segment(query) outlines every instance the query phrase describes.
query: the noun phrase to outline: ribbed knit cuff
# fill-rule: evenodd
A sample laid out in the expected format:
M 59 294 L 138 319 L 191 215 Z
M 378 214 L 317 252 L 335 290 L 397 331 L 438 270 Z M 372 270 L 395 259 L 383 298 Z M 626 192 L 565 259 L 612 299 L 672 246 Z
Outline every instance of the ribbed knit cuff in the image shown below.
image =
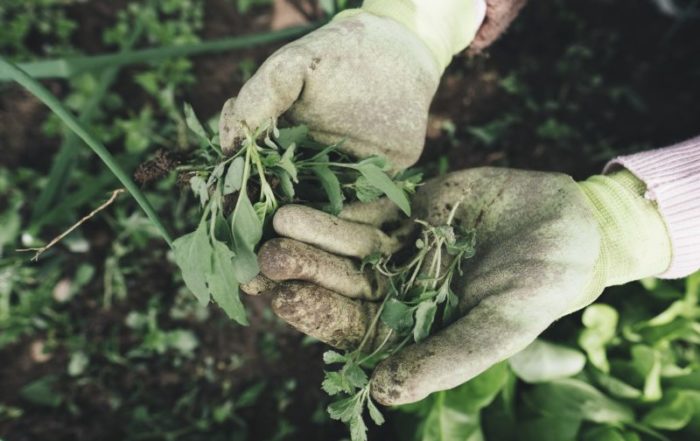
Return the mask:
M 615 158 L 606 165 L 605 174 L 624 167 L 646 184 L 645 198 L 656 202 L 660 213 L 666 224 L 671 241 L 672 249 L 671 264 L 665 272 L 658 276 L 662 278 L 677 278 L 684 277 L 700 269 L 700 136 L 676 145 L 646 152 Z

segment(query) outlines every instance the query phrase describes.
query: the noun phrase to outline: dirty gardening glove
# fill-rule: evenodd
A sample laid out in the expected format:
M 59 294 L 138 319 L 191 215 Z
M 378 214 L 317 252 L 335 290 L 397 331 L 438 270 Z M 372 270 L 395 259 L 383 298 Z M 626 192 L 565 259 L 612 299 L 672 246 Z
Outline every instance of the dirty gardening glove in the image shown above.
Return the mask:
M 361 9 L 347 10 L 337 15 L 330 23 L 275 52 L 243 87 L 238 96 L 227 101 L 222 110 L 219 129 L 221 145 L 227 151 L 235 150 L 244 137 L 245 126 L 253 129 L 284 114 L 295 124 L 303 123 L 309 127 L 311 137 L 324 145 L 344 141 L 340 149 L 356 157 L 383 155 L 398 169 L 406 168 L 416 162 L 423 148 L 429 107 L 443 71 L 453 54 L 469 44 L 483 18 L 483 0 L 452 0 L 435 3 L 428 0 L 367 0 Z
M 482 168 L 458 172 L 430 181 L 418 191 L 414 203 L 415 216 L 437 226 L 446 224 L 450 210 L 459 202 L 454 222 L 476 231 L 476 255 L 465 262 L 463 275 L 455 279 L 452 287 L 459 298 L 459 320 L 420 343 L 407 347 L 378 365 L 372 377 L 372 394 L 380 403 L 394 405 L 418 401 L 434 391 L 452 388 L 476 376 L 490 366 L 521 351 L 555 320 L 595 301 L 605 287 L 661 273 L 670 265 L 671 247 L 666 228 L 654 204 L 643 198 L 644 185 L 626 170 L 576 183 L 567 175 L 493 168 Z M 259 256 L 262 273 L 275 280 L 298 280 L 279 284 L 270 290 L 276 313 L 302 331 L 338 347 L 360 340 L 377 305 L 357 298 L 371 298 L 372 279 L 358 272 L 356 263 L 337 255 L 361 257 L 375 251 L 389 253 L 400 246 L 401 236 L 390 237 L 375 228 L 341 220 L 308 208 L 290 206 L 279 211 L 273 222 L 278 233 L 290 239 L 277 239 L 263 246 Z M 373 218 L 357 217 L 379 226 L 381 214 Z
M 403 216 L 397 206 L 386 198 L 369 203 L 348 204 L 337 217 L 315 209 L 299 205 L 282 206 L 273 217 L 273 228 L 282 237 L 269 240 L 259 249 L 258 258 L 261 274 L 240 288 L 249 295 L 267 294 L 272 296 L 272 308 L 275 313 L 300 331 L 313 336 L 337 348 L 351 350 L 359 345 L 378 310 L 379 281 L 370 270 L 361 271 L 360 259 L 373 254 L 389 255 L 403 248 L 415 224 Z M 382 327 L 367 344 L 372 348 L 389 329 Z M 392 231 L 385 233 L 380 227 L 394 224 Z

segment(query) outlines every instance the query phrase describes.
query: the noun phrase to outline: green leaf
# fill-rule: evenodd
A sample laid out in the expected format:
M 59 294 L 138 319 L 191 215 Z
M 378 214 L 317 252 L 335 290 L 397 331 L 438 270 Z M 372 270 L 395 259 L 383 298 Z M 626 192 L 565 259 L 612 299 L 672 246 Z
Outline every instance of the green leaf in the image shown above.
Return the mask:
M 459 387 L 446 391 L 438 392 L 419 402 L 398 407 L 400 411 L 414 414 L 405 422 L 418 422 L 417 427 L 409 427 L 406 433 L 415 434 L 413 439 L 423 441 L 484 441 L 484 436 L 481 430 L 480 410 L 491 403 L 507 383 L 512 376 L 505 361 L 495 365 L 480 375 Z
M 410 203 L 404 191 L 392 181 L 388 175 L 373 163 L 360 163 L 355 168 L 367 179 L 370 184 L 380 190 L 391 200 L 408 216 L 411 214 Z
M 295 195 L 295 190 L 290 175 L 286 171 L 282 170 L 278 170 L 276 173 L 280 180 L 280 186 L 284 195 L 291 200 Z
M 232 270 L 235 277 L 240 283 L 247 283 L 260 273 L 256 255 L 254 251 L 245 245 L 236 246 L 236 253 L 233 259 L 233 265 Z
M 236 397 L 235 402 L 235 408 L 241 408 L 248 407 L 256 403 L 258 399 L 264 390 L 266 386 L 266 381 L 259 381 L 246 389 Z
M 276 140 L 279 145 L 286 150 L 293 144 L 298 145 L 306 140 L 308 136 L 308 127 L 304 125 L 299 125 L 294 127 L 279 129 L 279 133 Z
M 344 197 L 341 188 L 340 183 L 336 175 L 331 171 L 329 167 L 321 165 L 313 166 L 312 170 L 319 180 L 328 198 L 330 205 L 330 213 L 337 215 L 342 210 Z
M 381 319 L 387 326 L 401 334 L 408 332 L 412 327 L 414 322 L 413 317 L 413 308 L 409 307 L 403 303 L 393 298 L 389 298 L 385 304 L 381 314 Z
M 73 353 L 72 352 L 69 363 L 67 371 L 70 376 L 75 377 L 82 375 L 87 367 L 89 363 L 89 357 L 82 351 L 78 351 Z
M 573 417 L 563 417 L 543 416 L 519 421 L 517 425 L 518 441 L 576 441 L 576 436 L 581 425 L 581 419 Z
M 232 217 L 232 229 L 234 240 L 234 244 L 233 271 L 237 280 L 241 283 L 246 283 L 259 273 L 259 269 L 256 256 L 254 250 L 262 236 L 262 223 L 245 192 L 239 193 L 239 199 Z
M 231 194 L 241 189 L 243 181 L 245 161 L 241 156 L 234 158 L 227 171 L 224 179 L 223 194 L 226 195 Z
M 371 398 L 368 398 L 367 403 L 369 414 L 373 421 L 377 425 L 382 425 L 385 421 L 384 417 L 374 403 Z
M 325 364 L 342 363 L 346 361 L 347 357 L 337 352 L 332 350 L 329 350 L 323 353 L 323 360 Z
M 350 425 L 351 441 L 367 441 L 367 428 L 361 415 L 359 414 L 353 417 L 350 421 Z
M 0 229 L 0 255 L 4 255 L 3 250 L 5 246 L 13 243 L 19 234 L 21 224 L 21 220 L 19 208 L 22 206 L 20 198 L 16 198 L 11 205 L 11 208 L 0 214 L 0 225 L 3 225 Z
M 260 157 L 261 163 L 265 168 L 269 168 L 276 167 L 279 163 L 282 157 L 275 151 L 271 151 L 273 152 L 268 151 Z
M 382 170 L 386 170 L 391 168 L 389 163 L 385 156 L 373 155 L 375 156 L 370 156 L 364 159 L 357 164 L 358 166 L 370 165 L 374 166 Z
M 475 250 L 475 231 L 467 229 L 459 225 L 453 226 L 454 240 L 447 242 L 446 247 L 448 254 L 455 255 L 462 253 L 465 258 L 473 257 Z
M 607 373 L 610 369 L 606 353 L 606 346 L 611 342 L 615 335 L 619 316 L 616 310 L 608 305 L 600 303 L 589 306 L 585 309 L 581 319 L 585 327 L 581 333 L 578 340 L 579 345 L 586 351 L 588 358 L 592 364 L 602 371 Z
M 632 366 L 644 379 L 643 398 L 647 401 L 654 401 L 660 399 L 662 395 L 661 382 L 661 361 L 659 352 L 647 345 L 633 345 L 631 349 L 632 359 Z
M 537 339 L 523 350 L 509 359 L 510 365 L 516 375 L 524 381 L 531 383 L 541 382 L 573 376 L 581 372 L 586 362 L 586 358 L 580 351 L 544 341 L 545 340 Z
M 469 412 L 465 408 L 445 400 L 445 396 L 446 392 L 438 392 L 428 413 L 416 432 L 416 439 L 422 441 L 473 441 L 482 440 L 480 419 L 478 413 Z
M 279 161 L 276 165 L 281 168 L 288 173 L 294 183 L 298 182 L 297 172 L 297 168 L 293 161 L 296 144 L 291 144 L 285 151 Z
M 196 135 L 200 138 L 208 143 L 209 141 L 209 135 L 197 117 L 192 107 L 189 103 L 184 103 L 183 108 L 184 113 L 185 117 L 185 121 L 188 128 Z
M 625 438 L 622 433 L 618 430 L 614 428 L 610 427 L 604 427 L 598 426 L 586 431 L 582 437 L 582 441 L 625 441 Z
M 647 425 L 657 429 L 668 430 L 679 430 L 686 426 L 690 421 L 693 415 L 693 406 L 690 400 L 681 392 L 675 390 L 643 417 L 642 422 Z
M 219 241 L 213 241 L 213 248 L 212 271 L 205 276 L 212 296 L 218 305 L 226 312 L 227 316 L 242 325 L 248 325 L 245 309 L 239 297 L 239 284 L 234 275 L 232 268 L 232 260 L 234 255 L 224 243 Z
M 490 404 L 504 387 L 511 375 L 506 362 L 501 362 L 494 365 L 476 377 L 460 386 L 445 392 L 445 400 L 450 406 L 457 407 L 471 413 L 475 413 Z
M 418 306 L 415 312 L 415 325 L 413 329 L 413 334 L 415 342 L 420 342 L 428 336 L 433 322 L 437 308 L 436 302 L 428 301 L 426 302 L 421 302 Z
M 345 422 L 349 422 L 353 417 L 356 413 L 356 408 L 357 400 L 355 396 L 351 396 L 351 397 L 338 400 L 330 404 L 327 409 L 329 415 L 332 419 L 339 420 Z
M 207 187 L 212 186 L 223 174 L 225 168 L 225 164 L 223 162 L 218 164 L 210 174 L 207 180 Z
M 209 199 L 209 189 L 206 182 L 202 177 L 198 176 L 194 176 L 190 178 L 189 184 L 194 194 L 199 197 L 200 203 L 203 208 Z
M 347 364 L 343 370 L 343 373 L 348 382 L 352 387 L 360 389 L 367 385 L 369 380 L 365 372 L 358 365 L 353 363 L 354 364 Z
M 54 387 L 58 381 L 57 377 L 52 375 L 48 375 L 32 382 L 24 386 L 20 391 L 21 397 L 34 404 L 51 407 L 59 407 L 63 401 L 63 396 L 54 390 Z
M 592 374 L 598 385 L 612 395 L 616 397 L 628 399 L 639 399 L 642 395 L 642 391 L 630 385 L 623 381 L 608 374 L 594 370 L 593 369 Z
M 326 372 L 325 377 L 322 383 L 321 387 L 327 394 L 332 396 L 337 394 L 341 392 L 351 393 L 352 389 L 348 383 L 345 377 L 339 372 Z
M 232 216 L 232 230 L 234 235 L 234 239 L 243 243 L 252 249 L 258 244 L 262 236 L 262 223 L 251 202 L 246 193 L 241 193 L 238 200 L 235 211 Z
M 357 199 L 362 202 L 371 202 L 379 198 L 383 193 L 380 189 L 370 184 L 368 179 L 362 175 L 357 178 L 357 179 L 353 185 Z
M 41 84 L 23 70 L 0 56 L 0 77 L 5 76 L 13 79 L 29 91 L 51 109 L 78 137 L 82 139 L 103 162 L 134 198 L 167 243 L 172 247 L 172 241 L 167 231 L 150 203 L 143 193 L 136 185 L 128 174 L 124 171 L 116 160 L 100 141 L 96 139 L 72 113 L 67 110 L 60 100 L 50 92 Z M 117 58 L 123 57 L 124 53 L 118 53 Z
M 176 262 L 182 273 L 183 280 L 188 288 L 195 296 L 203 307 L 209 302 L 209 291 L 206 285 L 206 274 L 211 273 L 211 265 L 213 250 L 210 245 L 205 222 L 201 222 L 195 232 L 184 235 L 177 239 L 173 242 L 174 256 Z
M 591 385 L 576 379 L 560 379 L 545 383 L 539 383 L 526 393 L 525 400 L 532 409 L 543 415 L 554 416 L 562 418 L 581 419 L 599 423 L 607 423 L 614 424 L 634 422 L 634 414 L 629 407 L 607 397 Z

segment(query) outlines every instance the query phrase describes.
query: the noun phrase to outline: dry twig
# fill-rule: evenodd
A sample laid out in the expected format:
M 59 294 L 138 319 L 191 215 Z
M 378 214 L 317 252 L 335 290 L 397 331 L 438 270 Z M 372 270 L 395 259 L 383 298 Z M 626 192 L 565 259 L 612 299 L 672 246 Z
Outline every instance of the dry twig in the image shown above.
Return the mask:
M 45 246 L 37 248 L 16 249 L 17 252 L 21 252 L 36 251 L 36 254 L 32 257 L 31 261 L 38 261 L 39 256 L 64 238 L 81 225 L 114 202 L 118 195 L 125 191 L 122 187 L 113 191 L 109 199 L 87 215 L 82 218 L 65 231 L 53 239 Z

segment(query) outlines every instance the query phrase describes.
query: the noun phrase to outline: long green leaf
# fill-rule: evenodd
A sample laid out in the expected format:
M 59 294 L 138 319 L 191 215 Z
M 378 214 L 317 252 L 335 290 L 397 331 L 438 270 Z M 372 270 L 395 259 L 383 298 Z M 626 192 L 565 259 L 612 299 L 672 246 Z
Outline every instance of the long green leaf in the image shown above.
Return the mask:
M 338 177 L 332 172 L 328 166 L 322 165 L 317 165 L 312 168 L 313 171 L 319 179 L 322 186 L 327 196 L 330 203 L 330 209 L 331 213 L 337 215 L 342 210 L 343 204 L 343 195 Z
M 404 212 L 408 217 L 411 214 L 410 203 L 404 191 L 395 184 L 387 174 L 374 164 L 365 162 L 354 167 L 365 177 L 370 184 L 380 190 Z
M 63 105 L 57 98 L 42 85 L 17 66 L 0 56 L 0 75 L 7 75 L 28 90 L 46 105 L 74 132 L 94 151 L 133 197 L 159 231 L 167 243 L 172 247 L 172 240 L 170 236 L 145 196 L 120 166 L 104 145 L 88 132 L 85 128 Z
M 80 73 L 107 68 L 139 63 L 150 62 L 177 57 L 197 55 L 251 47 L 291 38 L 305 34 L 324 23 L 318 22 L 308 26 L 290 28 L 282 30 L 243 36 L 231 37 L 209 41 L 180 45 L 168 46 L 118 53 L 60 59 L 46 60 L 20 64 L 20 68 L 35 78 L 67 78 Z M 13 75 L 9 72 L 0 70 L 0 81 L 14 79 Z
M 76 159 L 79 147 L 79 140 L 74 132 L 68 131 L 65 135 L 58 153 L 54 158 L 49 174 L 49 178 L 32 210 L 32 225 L 49 210 L 57 200 L 60 200 L 68 184 L 72 171 L 76 165 Z M 99 109 L 100 104 L 116 78 L 119 71 L 119 67 L 112 67 L 100 72 L 97 87 L 81 110 L 78 119 L 80 123 L 85 125 L 89 124 Z M 143 21 L 138 21 L 135 29 L 130 38 L 125 42 L 121 52 L 125 52 L 131 49 L 142 33 L 143 27 Z

